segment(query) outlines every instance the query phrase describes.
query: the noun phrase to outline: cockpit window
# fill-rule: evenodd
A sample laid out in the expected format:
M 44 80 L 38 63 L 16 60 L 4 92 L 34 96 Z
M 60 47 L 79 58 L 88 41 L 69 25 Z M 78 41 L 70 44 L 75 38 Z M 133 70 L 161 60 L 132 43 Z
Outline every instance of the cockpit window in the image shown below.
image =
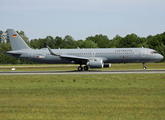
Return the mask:
M 151 51 L 151 54 L 157 54 L 157 52 L 155 51 Z

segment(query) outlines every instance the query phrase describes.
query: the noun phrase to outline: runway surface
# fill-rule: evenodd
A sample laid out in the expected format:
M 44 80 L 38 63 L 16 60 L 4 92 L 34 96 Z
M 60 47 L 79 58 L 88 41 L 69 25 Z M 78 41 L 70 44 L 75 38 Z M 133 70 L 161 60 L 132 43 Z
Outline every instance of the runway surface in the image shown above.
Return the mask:
M 73 71 L 2 71 L 1 70 L 0 75 L 80 75 L 85 74 L 83 75 L 94 74 L 165 74 L 165 69 L 157 69 L 155 70 L 97 70 L 81 71 L 75 71 L 77 70 Z

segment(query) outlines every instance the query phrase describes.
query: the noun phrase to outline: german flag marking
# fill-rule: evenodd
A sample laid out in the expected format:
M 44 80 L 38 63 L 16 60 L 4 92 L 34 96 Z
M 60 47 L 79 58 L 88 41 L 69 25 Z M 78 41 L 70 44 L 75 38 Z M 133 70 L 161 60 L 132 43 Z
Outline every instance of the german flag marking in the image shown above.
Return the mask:
M 17 35 L 13 35 L 13 37 L 17 37 Z

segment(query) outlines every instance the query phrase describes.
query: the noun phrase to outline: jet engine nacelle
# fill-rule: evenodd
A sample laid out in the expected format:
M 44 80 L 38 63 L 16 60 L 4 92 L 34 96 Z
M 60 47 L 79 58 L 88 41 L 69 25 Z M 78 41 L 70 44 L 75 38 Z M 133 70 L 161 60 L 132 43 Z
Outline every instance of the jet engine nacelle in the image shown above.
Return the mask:
M 111 67 L 111 63 L 104 63 L 104 68 L 109 67 Z
M 97 59 L 90 60 L 88 65 L 89 65 L 90 68 L 103 68 L 104 67 L 104 63 L 102 59 L 96 58 Z

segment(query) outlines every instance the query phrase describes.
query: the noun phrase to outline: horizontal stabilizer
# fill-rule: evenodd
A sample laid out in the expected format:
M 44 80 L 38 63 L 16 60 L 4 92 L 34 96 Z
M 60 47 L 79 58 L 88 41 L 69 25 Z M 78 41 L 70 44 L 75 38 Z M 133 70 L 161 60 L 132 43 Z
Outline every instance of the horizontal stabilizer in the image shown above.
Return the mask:
M 8 52 L 4 52 L 4 54 L 9 54 L 16 55 L 20 55 L 22 54 L 14 51 L 6 51 Z

